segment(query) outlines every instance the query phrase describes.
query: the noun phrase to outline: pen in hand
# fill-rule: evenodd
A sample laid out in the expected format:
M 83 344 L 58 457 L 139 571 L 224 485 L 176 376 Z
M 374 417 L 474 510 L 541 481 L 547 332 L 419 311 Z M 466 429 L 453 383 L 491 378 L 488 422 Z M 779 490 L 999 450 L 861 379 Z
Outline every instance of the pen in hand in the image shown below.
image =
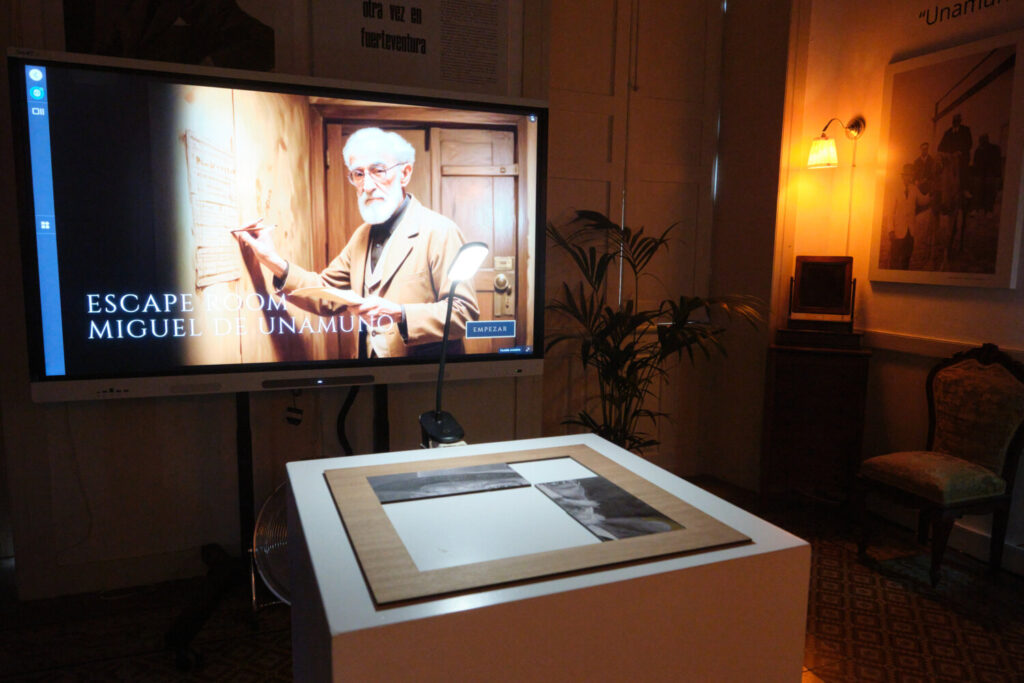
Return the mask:
M 261 217 L 254 222 L 248 225 L 244 226 L 240 228 L 231 230 L 232 233 L 245 232 L 252 232 L 264 229 L 264 226 L 262 226 L 263 218 Z

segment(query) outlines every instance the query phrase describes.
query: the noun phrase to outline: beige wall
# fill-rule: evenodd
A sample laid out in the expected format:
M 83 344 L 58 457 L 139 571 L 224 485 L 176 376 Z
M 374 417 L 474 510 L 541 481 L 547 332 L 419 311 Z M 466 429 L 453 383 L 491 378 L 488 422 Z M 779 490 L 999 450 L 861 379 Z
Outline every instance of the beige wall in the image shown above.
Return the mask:
M 618 222 L 656 234 L 677 222 L 667 252 L 651 263 L 652 278 L 641 283 L 640 304 L 655 308 L 661 299 L 708 293 L 711 262 L 712 188 L 717 128 L 723 6 L 718 0 L 678 3 L 644 0 L 633 2 L 562 0 L 552 2 L 551 25 L 550 100 L 551 108 L 548 219 L 560 225 L 578 209 L 598 210 Z M 649 408 L 666 413 L 667 418 L 643 427 L 661 443 L 642 454 L 662 467 L 684 475 L 700 472 L 700 401 L 702 360 L 693 368 L 686 361 L 670 367 L 668 378 L 659 388 L 658 402 Z M 545 434 L 564 433 L 561 421 L 580 410 L 587 397 L 597 392 L 594 380 L 583 375 L 578 358 L 559 346 L 545 360 L 543 429 Z M 547 270 L 549 299 L 573 272 L 571 265 L 549 252 Z M 549 330 L 562 323 L 558 316 L 547 315 Z M 634 296 L 626 285 L 623 298 Z M 618 288 L 607 295 L 615 302 Z
M 892 344 L 891 335 L 966 344 L 987 340 L 1012 349 L 1024 349 L 1024 327 L 1018 323 L 1024 291 L 872 283 L 867 275 L 878 190 L 884 72 L 889 61 L 912 57 L 1024 26 L 1024 6 L 1006 1 L 967 16 L 930 25 L 918 17 L 919 7 L 898 2 L 870 1 L 817 2 L 801 0 L 797 2 L 800 39 L 793 56 L 798 78 L 790 97 L 793 118 L 787 122 L 792 139 L 785 152 L 781 203 L 785 208 L 780 235 L 781 261 L 776 283 L 788 282 L 795 254 L 845 254 L 849 225 L 849 255 L 853 255 L 857 290 L 857 326 L 872 332 L 877 343 Z M 857 146 L 857 168 L 851 171 L 852 143 L 839 134 L 840 168 L 826 171 L 812 171 L 805 168 L 808 145 L 831 116 L 846 120 L 859 113 L 867 119 L 867 131 Z M 777 286 L 779 310 L 785 299 Z
M 927 423 L 923 390 L 925 375 L 934 359 L 981 342 L 994 342 L 1019 356 L 1024 352 L 1024 286 L 1015 290 L 933 286 L 871 282 L 867 275 L 879 190 L 884 75 L 887 64 L 1024 27 L 1024 6 L 1014 2 L 974 2 L 975 11 L 931 25 L 919 15 L 925 6 L 886 0 L 795 0 L 794 5 L 794 33 L 780 187 L 774 300 L 777 325 L 784 317 L 786 292 L 795 254 L 845 254 L 853 256 L 857 289 L 856 326 L 865 330 L 867 342 L 877 349 L 872 361 L 864 451 L 866 456 L 893 450 L 924 447 Z M 840 135 L 837 141 L 841 167 L 824 172 L 805 169 L 808 146 L 831 116 L 847 120 L 858 113 L 866 118 L 867 129 L 856 150 L 856 170 L 850 171 L 852 144 Z M 1024 536 L 1024 487 L 1019 485 L 1008 542 L 1019 543 Z M 968 519 L 967 527 L 986 523 Z

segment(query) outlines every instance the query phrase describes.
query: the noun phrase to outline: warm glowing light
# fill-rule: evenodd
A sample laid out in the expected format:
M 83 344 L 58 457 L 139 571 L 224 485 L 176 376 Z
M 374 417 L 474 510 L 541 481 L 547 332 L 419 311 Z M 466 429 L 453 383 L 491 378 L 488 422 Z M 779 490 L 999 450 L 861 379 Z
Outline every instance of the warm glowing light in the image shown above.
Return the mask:
M 482 264 L 488 252 L 488 246 L 481 242 L 471 242 L 463 245 L 449 268 L 448 277 L 453 281 L 463 281 L 473 276 Z
M 838 166 L 838 161 L 835 141 L 829 138 L 823 134 L 821 137 L 817 138 L 812 141 L 808 158 L 808 169 L 830 168 L 834 168 Z

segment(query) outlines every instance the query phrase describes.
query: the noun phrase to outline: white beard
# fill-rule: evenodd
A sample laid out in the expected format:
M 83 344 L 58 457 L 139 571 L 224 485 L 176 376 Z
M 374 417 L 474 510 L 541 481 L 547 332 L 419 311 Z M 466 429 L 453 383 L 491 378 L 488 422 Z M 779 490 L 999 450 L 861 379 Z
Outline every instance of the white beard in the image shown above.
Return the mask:
M 389 195 L 383 195 L 383 202 L 376 199 L 371 204 L 367 205 L 365 195 L 359 197 L 358 206 L 359 212 L 364 221 L 370 224 L 378 224 L 382 223 L 392 216 L 397 209 L 401 202 L 402 196 L 399 192 Z

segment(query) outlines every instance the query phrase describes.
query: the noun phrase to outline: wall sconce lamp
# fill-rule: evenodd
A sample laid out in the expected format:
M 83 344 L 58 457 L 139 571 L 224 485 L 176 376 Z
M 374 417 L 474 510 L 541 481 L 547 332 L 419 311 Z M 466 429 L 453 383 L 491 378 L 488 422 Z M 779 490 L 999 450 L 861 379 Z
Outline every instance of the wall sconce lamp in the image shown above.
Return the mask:
M 812 141 L 808 158 L 808 169 L 833 168 L 838 167 L 838 161 L 835 141 L 825 134 L 831 122 L 839 122 L 843 127 L 848 138 L 856 141 L 863 133 L 867 123 L 862 116 L 856 116 L 845 125 L 837 118 L 830 119 L 824 126 L 820 137 L 816 138 Z

